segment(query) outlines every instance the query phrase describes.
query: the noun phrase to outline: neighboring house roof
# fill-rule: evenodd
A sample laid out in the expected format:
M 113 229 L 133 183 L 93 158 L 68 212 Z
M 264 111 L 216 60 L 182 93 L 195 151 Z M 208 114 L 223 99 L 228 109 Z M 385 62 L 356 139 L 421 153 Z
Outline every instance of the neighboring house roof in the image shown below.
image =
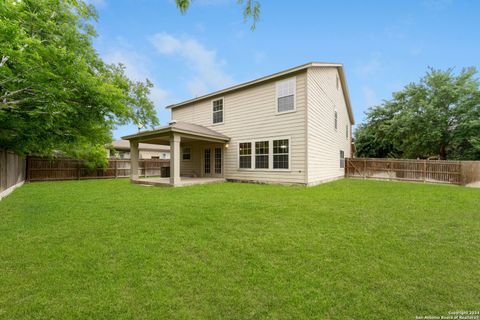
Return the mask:
M 334 67 L 338 69 L 348 112 L 351 123 L 354 124 L 354 118 L 351 105 L 346 78 L 344 71 L 343 64 L 338 63 L 320 62 L 311 62 L 306 64 L 305 64 L 270 75 L 240 84 L 217 91 L 198 97 L 175 104 L 170 105 L 165 108 L 171 108 L 171 109 L 183 106 L 203 100 L 222 95 L 226 93 L 242 89 L 264 82 L 274 79 L 286 76 L 290 74 L 305 70 L 312 67 Z
M 231 139 L 230 138 L 216 131 L 210 129 L 203 126 L 186 122 L 172 122 L 168 125 L 151 130 L 143 131 L 136 134 L 122 137 L 122 139 L 130 140 L 142 137 L 157 136 L 161 134 L 165 134 L 170 132 L 174 132 L 194 135 L 196 136 L 215 139 L 223 141 L 227 141 Z
M 151 144 L 143 143 L 139 143 L 139 150 L 148 151 L 169 152 L 170 150 L 170 146 Z M 130 141 L 126 140 L 113 140 L 111 144 L 114 148 L 116 150 L 130 150 Z

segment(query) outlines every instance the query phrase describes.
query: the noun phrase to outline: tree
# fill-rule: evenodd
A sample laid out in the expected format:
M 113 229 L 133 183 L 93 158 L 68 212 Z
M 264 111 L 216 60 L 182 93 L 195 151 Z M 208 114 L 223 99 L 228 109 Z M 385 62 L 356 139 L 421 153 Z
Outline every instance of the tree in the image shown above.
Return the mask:
M 409 158 L 425 158 L 437 156 L 441 159 L 480 159 L 480 99 L 479 80 L 475 77 L 477 73 L 475 68 L 462 69 L 459 74 L 455 74 L 453 68 L 445 71 L 430 69 L 424 77 L 417 83 L 408 84 L 402 91 L 393 94 L 393 99 L 371 109 L 367 113 L 366 122 L 357 129 L 355 133 L 357 156 L 382 157 L 389 156 Z
M 22 154 L 31 154 L 50 155 L 56 151 L 61 151 L 66 155 L 89 159 L 91 163 L 104 163 L 106 156 L 104 145 L 111 141 L 111 131 L 115 126 L 131 122 L 153 125 L 158 123 L 153 104 L 147 97 L 152 86 L 150 81 L 134 82 L 125 77 L 123 65 L 110 65 L 103 62 L 92 46 L 92 38 L 96 36 L 95 30 L 89 22 L 97 18 L 94 8 L 80 0 L 4 0 L 0 9 L 0 148 L 7 148 Z
M 251 20 L 252 24 L 251 25 L 252 32 L 256 27 L 256 23 L 258 22 L 260 15 L 260 5 L 259 1 L 255 0 L 237 0 L 238 4 L 243 6 L 243 14 L 244 20 Z M 190 6 L 192 0 L 176 0 L 176 4 L 182 14 L 185 14 Z

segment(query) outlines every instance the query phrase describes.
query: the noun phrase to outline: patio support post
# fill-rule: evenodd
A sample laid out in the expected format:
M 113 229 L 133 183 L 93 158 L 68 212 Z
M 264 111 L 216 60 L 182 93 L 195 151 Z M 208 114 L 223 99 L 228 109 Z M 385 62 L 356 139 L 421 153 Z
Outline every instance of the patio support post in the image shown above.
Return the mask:
M 130 174 L 131 180 L 138 179 L 138 162 L 139 158 L 138 141 L 134 141 L 130 140 L 130 154 L 131 172 Z
M 170 141 L 170 152 L 171 156 L 170 157 L 170 184 L 173 186 L 180 185 L 181 182 L 180 177 L 180 144 L 181 138 L 180 136 L 176 134 L 172 134 Z

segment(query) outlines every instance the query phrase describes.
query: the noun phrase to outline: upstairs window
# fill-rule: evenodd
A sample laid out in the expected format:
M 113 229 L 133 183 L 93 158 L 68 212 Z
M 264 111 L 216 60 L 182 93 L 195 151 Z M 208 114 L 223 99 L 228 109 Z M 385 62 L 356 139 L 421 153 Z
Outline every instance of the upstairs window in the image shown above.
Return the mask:
M 349 126 L 347 123 L 346 128 L 346 132 L 345 130 L 346 134 L 346 139 L 348 139 L 349 135 Z
M 223 123 L 223 99 L 212 100 L 213 112 L 213 124 L 219 123 Z
M 252 145 L 249 141 L 248 143 L 240 143 L 239 146 L 239 167 L 244 169 L 246 168 L 250 169 L 252 161 L 251 157 L 252 153 Z
M 191 151 L 190 147 L 183 147 L 182 150 L 182 160 L 191 160 Z
M 292 78 L 286 80 L 278 81 L 276 85 L 277 95 L 277 112 L 279 113 L 291 111 L 295 110 L 295 101 L 296 79 Z
M 258 169 L 268 169 L 269 167 L 269 141 L 257 141 L 259 142 L 255 142 L 255 168 Z
M 342 150 L 340 150 L 340 168 L 344 168 L 345 166 L 345 160 L 344 151 Z
M 337 74 L 336 79 L 336 88 L 338 91 L 339 87 L 339 79 Z

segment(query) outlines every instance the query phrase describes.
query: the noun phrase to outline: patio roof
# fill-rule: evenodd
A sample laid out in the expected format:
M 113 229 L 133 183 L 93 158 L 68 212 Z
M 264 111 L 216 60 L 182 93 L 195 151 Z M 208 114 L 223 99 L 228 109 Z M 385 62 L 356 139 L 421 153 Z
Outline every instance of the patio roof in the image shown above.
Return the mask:
M 203 126 L 186 122 L 170 122 L 169 125 L 150 130 L 139 132 L 139 133 L 122 137 L 122 139 L 127 140 L 148 140 L 159 136 L 163 136 L 168 135 L 171 133 L 178 133 L 196 137 L 199 138 L 206 138 L 226 142 L 231 139 L 227 136 L 218 132 Z
M 157 145 L 155 144 L 140 143 L 138 148 L 140 149 L 138 150 L 151 151 L 156 151 L 160 152 L 165 151 L 170 151 L 170 147 L 168 146 Z M 127 140 L 113 140 L 111 144 L 115 150 L 122 150 L 129 151 L 130 149 L 130 142 Z

